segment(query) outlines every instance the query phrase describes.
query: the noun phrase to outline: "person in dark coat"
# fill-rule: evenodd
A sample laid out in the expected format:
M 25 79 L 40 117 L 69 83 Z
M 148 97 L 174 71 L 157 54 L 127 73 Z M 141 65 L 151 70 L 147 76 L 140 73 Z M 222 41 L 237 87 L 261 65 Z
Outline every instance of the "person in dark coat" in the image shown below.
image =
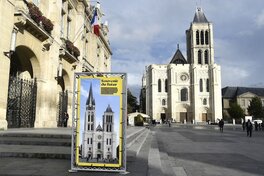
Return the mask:
M 222 118 L 219 122 L 220 132 L 223 132 L 224 122 Z
M 247 136 L 252 137 L 252 132 L 253 126 L 250 120 L 248 118 L 248 120 L 246 124 L 247 132 Z
M 258 125 L 257 121 L 254 122 L 255 130 L 256 131 L 258 131 Z
M 243 131 L 245 131 L 246 123 L 244 120 L 242 124 Z
M 64 112 L 64 116 L 63 123 L 64 127 L 67 127 L 67 123 L 68 123 L 69 116 L 67 112 Z

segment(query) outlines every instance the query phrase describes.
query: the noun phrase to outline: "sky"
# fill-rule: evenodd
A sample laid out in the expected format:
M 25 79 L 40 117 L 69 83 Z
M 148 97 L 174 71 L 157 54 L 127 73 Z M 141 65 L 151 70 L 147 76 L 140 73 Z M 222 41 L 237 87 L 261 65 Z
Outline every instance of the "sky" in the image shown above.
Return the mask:
M 81 79 L 81 83 L 80 85 L 81 87 L 80 94 L 81 92 L 80 101 L 80 143 L 82 143 L 82 132 L 84 129 L 84 123 L 86 107 L 86 102 L 88 98 L 89 95 L 90 85 L 92 85 L 93 96 L 95 100 L 95 110 L 96 124 L 95 129 L 100 124 L 103 129 L 103 119 L 102 117 L 108 106 L 109 104 L 114 114 L 114 130 L 116 133 L 117 140 L 116 145 L 120 144 L 119 143 L 118 139 L 119 133 L 119 121 L 120 115 L 119 117 L 120 111 L 120 97 L 118 96 L 108 96 L 104 95 L 104 96 L 100 94 L 100 80 L 98 79 Z
M 264 57 L 264 0 L 132 0 L 100 0 L 102 10 L 105 15 L 102 20 L 108 21 L 109 27 L 109 35 L 111 48 L 113 53 L 112 58 L 112 72 L 124 72 L 128 73 L 128 86 L 134 95 L 138 96 L 145 67 L 151 64 L 168 64 L 176 51 L 178 43 L 186 59 L 186 40 L 185 31 L 189 28 L 195 13 L 196 7 L 201 7 L 208 20 L 213 23 L 214 37 L 215 62 L 221 66 L 222 82 L 222 87 L 231 86 L 264 87 L 263 73 Z

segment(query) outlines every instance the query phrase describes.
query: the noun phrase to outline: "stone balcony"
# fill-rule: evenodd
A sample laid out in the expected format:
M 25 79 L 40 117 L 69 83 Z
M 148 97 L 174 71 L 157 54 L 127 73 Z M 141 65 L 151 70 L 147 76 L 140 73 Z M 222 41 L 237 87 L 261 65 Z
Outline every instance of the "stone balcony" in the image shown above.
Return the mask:
M 31 34 L 35 37 L 40 41 L 41 41 L 43 45 L 43 49 L 49 50 L 50 45 L 53 43 L 53 38 L 50 33 L 47 32 L 44 28 L 42 24 L 37 24 L 31 17 L 29 13 L 29 9 L 27 6 L 26 1 L 18 0 L 16 3 L 14 17 L 14 24 L 18 29 L 18 30 L 22 32 L 25 30 Z

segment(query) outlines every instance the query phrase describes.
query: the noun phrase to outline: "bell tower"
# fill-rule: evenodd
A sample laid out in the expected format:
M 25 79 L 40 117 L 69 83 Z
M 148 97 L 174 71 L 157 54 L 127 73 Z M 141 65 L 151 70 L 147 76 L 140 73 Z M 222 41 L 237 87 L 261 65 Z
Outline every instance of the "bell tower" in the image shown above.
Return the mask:
M 213 31 L 213 27 L 212 23 L 208 21 L 202 9 L 203 8 L 196 8 L 195 14 L 193 20 L 190 25 L 190 28 L 186 32 L 187 54 L 188 62 L 190 65 L 191 85 L 192 102 L 192 110 L 195 122 L 215 121 L 222 118 L 221 91 L 221 70 L 220 66 L 214 63 L 214 48 Z
M 193 21 L 190 26 L 190 29 L 186 31 L 187 51 L 187 53 L 188 63 L 193 64 L 210 65 L 214 64 L 214 54 L 213 33 L 213 28 L 212 23 L 209 22 L 206 17 L 202 9 L 203 8 L 197 8 L 195 14 Z

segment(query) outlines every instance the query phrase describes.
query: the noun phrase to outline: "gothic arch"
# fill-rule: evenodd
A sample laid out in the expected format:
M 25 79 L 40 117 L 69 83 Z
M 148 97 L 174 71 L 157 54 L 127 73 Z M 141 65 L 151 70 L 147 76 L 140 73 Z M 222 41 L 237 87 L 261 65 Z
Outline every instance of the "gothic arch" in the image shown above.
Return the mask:
M 204 53 L 204 64 L 209 64 L 209 54 L 208 50 L 205 50 Z
M 207 29 L 205 32 L 205 44 L 208 45 L 209 43 L 209 33 Z
M 199 31 L 198 29 L 196 32 L 196 45 L 199 45 L 200 44 L 199 35 L 200 37 Z
M 200 49 L 198 52 L 198 64 L 202 64 L 202 51 Z
M 201 45 L 204 45 L 204 31 L 202 29 L 201 33 L 200 38 L 201 36 Z

